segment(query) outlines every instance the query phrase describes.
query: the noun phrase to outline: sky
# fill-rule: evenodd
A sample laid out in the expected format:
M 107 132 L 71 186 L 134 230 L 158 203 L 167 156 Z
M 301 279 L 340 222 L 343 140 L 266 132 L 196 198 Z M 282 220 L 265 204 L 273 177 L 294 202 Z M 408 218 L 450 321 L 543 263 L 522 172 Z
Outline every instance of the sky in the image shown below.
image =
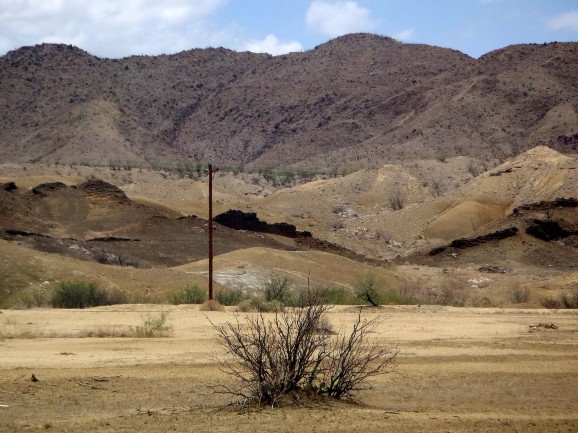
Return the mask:
M 0 0 L 0 55 L 17 48 L 46 42 L 72 44 L 100 57 L 119 58 L 134 55 L 170 54 L 194 48 L 223 47 L 239 51 L 267 52 L 274 55 L 309 50 L 338 36 L 356 32 L 367 32 L 392 37 L 404 43 L 421 43 L 455 49 L 476 58 L 490 51 L 514 44 L 559 41 L 578 41 L 578 0 L 89 0 Z

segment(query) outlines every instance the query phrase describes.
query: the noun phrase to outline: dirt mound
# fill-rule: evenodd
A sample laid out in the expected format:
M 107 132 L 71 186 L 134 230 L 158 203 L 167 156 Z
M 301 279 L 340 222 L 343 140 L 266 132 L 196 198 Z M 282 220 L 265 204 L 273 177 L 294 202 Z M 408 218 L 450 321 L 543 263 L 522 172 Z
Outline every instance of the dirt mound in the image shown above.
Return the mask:
M 97 179 L 91 179 L 77 186 L 67 186 L 62 183 L 41 184 L 29 190 L 6 188 L 0 190 L 0 232 L 5 239 L 14 240 L 41 250 L 87 260 L 95 260 L 103 263 L 124 264 L 138 267 L 157 266 L 173 266 L 207 257 L 207 222 L 197 217 L 168 218 L 155 208 L 132 202 L 119 187 Z M 236 249 L 259 245 L 275 246 L 282 249 L 296 248 L 285 242 L 281 243 L 269 237 L 236 231 L 217 224 L 215 234 L 215 253 L 220 254 Z

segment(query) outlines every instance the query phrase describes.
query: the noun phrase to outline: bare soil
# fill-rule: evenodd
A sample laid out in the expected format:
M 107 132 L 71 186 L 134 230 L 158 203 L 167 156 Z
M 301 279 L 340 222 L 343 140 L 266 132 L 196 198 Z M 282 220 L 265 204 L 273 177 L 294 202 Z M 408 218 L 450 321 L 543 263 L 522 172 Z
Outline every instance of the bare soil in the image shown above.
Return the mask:
M 235 319 L 232 312 L 201 312 L 195 306 L 124 305 L 84 310 L 63 310 L 45 309 L 0 311 L 0 428 L 4 432 L 35 431 L 86 432 L 138 431 L 143 432 L 173 431 L 308 432 L 312 431 L 427 432 L 492 432 L 513 431 L 536 432 L 569 432 L 578 430 L 578 312 L 571 311 L 453 308 L 449 307 L 386 307 L 365 310 L 363 314 L 369 318 L 379 316 L 382 321 L 375 338 L 399 350 L 396 364 L 390 373 L 370 380 L 371 388 L 358 393 L 358 403 L 326 401 L 302 401 L 280 408 L 239 412 L 231 397 L 213 393 L 210 386 L 228 378 L 217 368 L 216 359 L 223 356 L 209 321 L 221 323 Z M 148 314 L 156 315 L 167 310 L 174 331 L 172 337 L 147 339 L 127 338 L 81 338 L 89 332 L 117 332 L 140 324 Z M 355 319 L 356 310 L 350 307 L 331 309 L 327 317 L 336 327 L 347 326 Z M 558 329 L 528 326 L 540 323 L 555 323 Z M 30 381 L 33 373 L 39 382 Z

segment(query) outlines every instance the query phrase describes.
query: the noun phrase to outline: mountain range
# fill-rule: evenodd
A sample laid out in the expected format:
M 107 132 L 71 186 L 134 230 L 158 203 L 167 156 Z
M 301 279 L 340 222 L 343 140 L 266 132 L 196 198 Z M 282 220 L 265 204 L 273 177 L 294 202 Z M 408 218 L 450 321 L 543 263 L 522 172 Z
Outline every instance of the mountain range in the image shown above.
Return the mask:
M 330 41 L 311 50 L 279 56 L 233 51 L 221 48 L 195 49 L 171 55 L 129 57 L 122 59 L 101 59 L 70 45 L 48 44 L 20 48 L 0 57 L 0 160 L 5 163 L 33 162 L 95 165 L 168 166 L 188 162 L 212 162 L 223 166 L 248 168 L 283 167 L 321 171 L 375 167 L 398 161 L 433 159 L 441 161 L 459 154 L 485 160 L 501 160 L 542 144 L 564 153 L 575 153 L 578 149 L 578 43 L 561 43 L 516 45 L 494 51 L 476 59 L 454 50 L 424 45 L 408 44 L 372 34 L 350 34 Z

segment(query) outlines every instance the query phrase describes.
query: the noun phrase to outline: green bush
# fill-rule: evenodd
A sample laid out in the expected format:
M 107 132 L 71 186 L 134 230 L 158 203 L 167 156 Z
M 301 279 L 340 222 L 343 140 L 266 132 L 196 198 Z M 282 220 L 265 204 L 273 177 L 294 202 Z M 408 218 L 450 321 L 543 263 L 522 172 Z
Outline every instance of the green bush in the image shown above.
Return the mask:
M 258 312 L 262 313 L 273 312 L 278 312 L 283 311 L 285 305 L 278 301 L 266 301 L 257 297 L 251 297 L 239 303 L 238 310 L 242 312 Z
M 31 291 L 33 292 L 24 292 L 19 295 L 18 300 L 18 305 L 22 305 L 26 308 L 30 308 L 45 307 L 51 305 L 50 300 L 46 292 Z
M 380 281 L 379 282 L 372 270 L 357 276 L 354 285 L 354 290 L 358 298 L 359 299 L 371 306 L 377 306 L 384 302 L 383 300 L 385 292 Z
M 239 305 L 246 297 L 241 290 L 226 288 L 221 290 L 216 294 L 216 298 L 220 304 L 226 306 L 230 306 Z
M 291 290 L 293 284 L 291 280 L 285 277 L 274 276 L 269 280 L 263 283 L 262 289 L 266 301 L 269 302 L 277 301 L 285 305 L 291 305 L 294 301 L 294 295 Z
M 169 300 L 172 304 L 176 305 L 185 304 L 201 304 L 206 301 L 208 296 L 206 290 L 201 288 L 196 284 L 190 284 L 181 290 L 172 292 L 169 296 Z
M 168 312 L 161 312 L 159 316 L 155 316 L 149 315 L 143 318 L 143 323 L 142 325 L 131 328 L 137 338 L 142 338 L 165 337 L 170 335 L 172 331 L 172 327 L 169 325 L 167 325 L 168 316 Z
M 328 286 L 318 288 L 319 295 L 325 304 L 330 305 L 357 305 L 361 302 L 356 293 L 349 288 L 341 286 L 341 287 Z
M 408 297 L 402 296 L 398 291 L 391 289 L 393 290 L 388 290 L 383 292 L 378 298 L 380 304 L 385 305 L 411 305 L 420 303 L 415 300 Z
M 122 297 L 119 292 L 115 292 L 113 296 L 93 282 L 71 281 L 60 283 L 51 300 L 51 305 L 56 308 L 85 308 L 126 302 L 126 296 Z

